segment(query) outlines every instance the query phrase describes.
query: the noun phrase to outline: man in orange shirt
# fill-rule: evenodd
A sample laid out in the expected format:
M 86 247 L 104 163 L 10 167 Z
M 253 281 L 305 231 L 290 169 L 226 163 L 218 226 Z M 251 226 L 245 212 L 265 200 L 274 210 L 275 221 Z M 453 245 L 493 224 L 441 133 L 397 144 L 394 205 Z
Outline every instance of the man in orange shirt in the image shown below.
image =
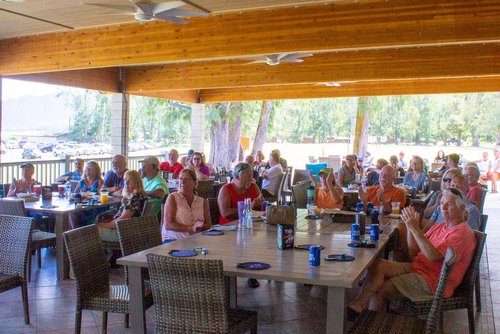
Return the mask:
M 385 165 L 382 169 L 380 173 L 378 186 L 368 187 L 366 191 L 362 188 L 359 188 L 359 195 L 365 206 L 367 202 L 372 202 L 376 206 L 383 205 L 384 209 L 384 212 L 391 212 L 391 202 L 400 202 L 400 208 L 404 208 L 406 201 L 406 196 L 403 190 L 394 186 L 395 170 L 389 165 Z
M 433 225 L 430 230 L 424 233 L 420 226 L 420 215 L 411 207 L 405 208 L 402 213 L 402 221 L 407 226 L 408 235 L 409 262 L 400 262 L 378 259 L 369 269 L 365 280 L 358 296 L 349 306 L 348 317 L 352 318 L 366 308 L 373 310 L 381 311 L 385 309 L 385 301 L 406 298 L 415 302 L 420 301 L 431 300 L 436 289 L 444 257 L 448 247 L 454 248 L 456 255 L 456 262 L 444 292 L 444 297 L 449 298 L 461 282 L 465 273 L 469 267 L 476 244 L 475 235 L 466 221 L 466 211 L 463 196 L 457 189 L 449 189 L 444 191 L 440 203 L 445 221 Z

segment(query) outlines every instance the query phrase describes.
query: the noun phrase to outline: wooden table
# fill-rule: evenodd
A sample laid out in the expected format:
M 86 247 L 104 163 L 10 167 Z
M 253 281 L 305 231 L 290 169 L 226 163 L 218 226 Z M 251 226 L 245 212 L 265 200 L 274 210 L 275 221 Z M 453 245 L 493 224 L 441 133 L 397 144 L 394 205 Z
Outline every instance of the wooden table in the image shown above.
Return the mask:
M 57 207 L 50 209 L 41 207 L 42 203 L 41 200 L 34 202 L 25 202 L 25 209 L 29 212 L 36 212 L 40 213 L 43 212 L 55 215 L 56 250 L 57 268 L 57 279 L 65 279 L 69 277 L 69 266 L 67 254 L 64 244 L 62 232 L 69 230 L 69 213 L 93 209 L 100 207 L 108 207 L 120 203 L 121 199 L 109 196 L 109 203 L 89 206 L 85 206 L 82 208 L 76 208 L 74 204 L 69 203 L 68 199 L 63 197 L 59 197 L 57 193 L 54 193 L 53 195 L 51 204 Z
M 159 246 L 118 259 L 117 263 L 128 266 L 129 273 L 130 305 L 132 333 L 146 333 L 145 317 L 143 295 L 144 290 L 142 269 L 147 267 L 146 254 L 151 253 L 166 255 L 169 249 L 192 249 L 196 247 L 205 247 L 210 252 L 205 256 L 200 255 L 196 258 L 221 259 L 224 264 L 224 273 L 229 279 L 230 303 L 231 307 L 237 307 L 236 292 L 236 277 L 242 277 L 320 285 L 328 287 L 326 333 L 343 333 L 345 323 L 346 289 L 354 288 L 362 274 L 379 255 L 387 243 L 397 221 L 385 220 L 390 224 L 384 227 L 385 232 L 381 234 L 376 249 L 362 249 L 350 248 L 346 245 L 350 242 L 350 224 L 337 224 L 328 222 L 329 216 L 321 220 L 308 221 L 303 218 L 305 210 L 299 210 L 299 216 L 295 238 L 295 244 L 319 244 L 324 246 L 322 257 L 331 254 L 348 254 L 357 258 L 352 262 L 321 262 L 320 267 L 310 267 L 308 263 L 309 252 L 302 250 L 281 250 L 277 249 L 275 226 L 269 226 L 264 223 L 255 223 L 253 229 L 239 229 L 235 231 L 226 231 L 222 236 L 206 236 L 198 234 L 164 245 Z M 244 261 L 259 261 L 271 264 L 271 268 L 263 271 L 251 271 L 236 268 L 236 264 Z

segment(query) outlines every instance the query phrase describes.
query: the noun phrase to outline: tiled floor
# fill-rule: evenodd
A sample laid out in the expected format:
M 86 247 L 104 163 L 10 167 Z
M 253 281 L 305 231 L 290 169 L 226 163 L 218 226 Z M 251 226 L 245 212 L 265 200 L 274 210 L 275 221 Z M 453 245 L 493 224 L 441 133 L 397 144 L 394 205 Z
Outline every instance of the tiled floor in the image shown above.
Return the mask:
M 10 334 L 21 333 L 51 333 L 56 334 L 73 333 L 74 327 L 75 290 L 73 281 L 69 280 L 58 282 L 55 278 L 55 251 L 49 250 L 44 254 L 42 271 L 33 270 L 33 279 L 29 286 L 31 326 L 24 325 L 20 288 L 0 293 L 0 333 Z M 261 281 L 261 286 L 257 289 L 251 289 L 247 287 L 245 280 L 238 280 L 238 302 L 240 307 L 257 310 L 259 315 L 259 333 L 301 333 L 323 333 L 325 328 L 326 302 L 326 290 L 315 286 L 311 287 L 287 283 Z M 500 194 L 488 193 L 484 212 L 489 215 L 486 257 L 483 258 L 481 276 L 483 313 L 475 315 L 477 320 L 476 333 L 495 333 L 495 324 L 500 327 Z M 445 313 L 445 333 L 459 334 L 468 332 L 466 310 Z M 82 333 L 100 333 L 101 314 L 97 312 L 84 311 L 82 326 Z M 131 333 L 130 329 L 123 328 L 123 315 L 110 314 L 108 324 L 108 333 Z M 148 310 L 148 332 L 154 333 L 154 307 Z M 122 278 L 120 270 L 112 270 L 112 282 L 120 282 Z

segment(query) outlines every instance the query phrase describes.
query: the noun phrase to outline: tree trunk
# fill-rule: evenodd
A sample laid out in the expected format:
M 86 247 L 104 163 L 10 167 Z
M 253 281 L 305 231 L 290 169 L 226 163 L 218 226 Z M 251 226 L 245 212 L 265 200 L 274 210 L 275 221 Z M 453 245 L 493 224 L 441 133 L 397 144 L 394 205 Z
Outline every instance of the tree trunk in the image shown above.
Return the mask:
M 353 153 L 360 157 L 364 157 L 367 149 L 368 137 L 369 112 L 371 105 L 371 101 L 370 97 L 359 97 L 358 104 L 356 116 L 356 122 L 355 135 L 353 149 Z
M 211 144 L 210 157 L 209 161 L 211 162 L 214 167 L 224 167 L 228 169 L 230 167 L 230 163 L 228 153 L 228 118 L 230 103 L 221 103 L 214 105 L 214 109 L 218 110 L 220 118 L 216 120 L 211 122 L 210 137 Z
M 236 112 L 236 116 L 234 122 L 229 128 L 228 137 L 228 158 L 230 163 L 243 160 L 242 153 L 241 143 L 240 139 L 242 123 L 242 119 L 241 115 L 243 111 L 242 108 L 242 103 L 239 103 L 233 106 L 232 112 Z
M 270 116 L 272 109 L 272 105 L 273 107 L 272 101 L 262 101 L 261 111 L 259 120 L 254 140 L 252 147 L 251 154 L 254 157 L 258 150 L 262 150 L 266 139 L 267 132 Z

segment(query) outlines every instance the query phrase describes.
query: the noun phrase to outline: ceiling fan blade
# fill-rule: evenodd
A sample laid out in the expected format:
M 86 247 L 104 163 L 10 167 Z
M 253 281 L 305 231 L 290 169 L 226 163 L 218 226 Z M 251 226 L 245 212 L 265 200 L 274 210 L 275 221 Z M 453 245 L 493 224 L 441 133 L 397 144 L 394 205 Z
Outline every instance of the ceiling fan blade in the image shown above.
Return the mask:
M 165 2 L 153 4 L 147 4 L 152 6 L 151 11 L 154 14 L 158 14 L 162 12 L 177 8 L 186 5 L 184 2 L 180 1 L 174 1 L 170 2 Z
M 174 23 L 183 24 L 187 24 L 188 22 L 182 19 L 175 16 L 165 15 L 169 12 L 163 12 L 165 13 L 161 13 L 154 16 L 155 19 L 157 19 L 165 21 L 169 21 Z
M 280 57 L 280 62 L 294 62 L 300 58 L 309 57 L 313 55 L 314 54 L 300 53 L 290 53 L 292 54 L 288 54 L 281 58 Z
M 169 16 L 173 16 L 192 17 L 204 17 L 208 16 L 208 13 L 193 11 L 177 9 L 170 9 L 172 10 L 168 10 L 167 13 Z
M 98 3 L 82 3 L 85 5 L 97 6 L 100 7 L 112 9 L 125 12 L 132 13 L 136 14 L 136 11 L 133 6 L 123 5 L 104 4 Z

